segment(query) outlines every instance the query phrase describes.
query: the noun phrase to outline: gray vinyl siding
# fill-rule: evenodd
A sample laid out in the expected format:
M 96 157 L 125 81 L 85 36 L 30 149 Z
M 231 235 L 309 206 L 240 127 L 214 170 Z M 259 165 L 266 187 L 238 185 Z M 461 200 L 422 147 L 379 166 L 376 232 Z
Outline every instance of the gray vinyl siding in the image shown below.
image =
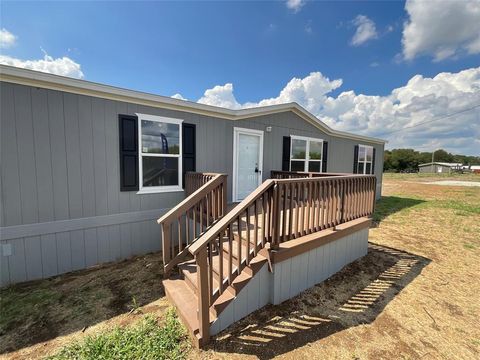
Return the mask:
M 263 178 L 268 178 L 271 170 L 281 170 L 283 136 L 297 135 L 321 138 L 329 142 L 328 172 L 351 172 L 353 168 L 353 152 L 356 141 L 330 137 L 291 112 L 256 117 L 239 121 L 231 121 L 191 113 L 162 109 L 57 91 L 1 82 L 1 193 L 0 240 L 2 244 L 10 244 L 12 255 L 4 256 L 7 247 L 1 246 L 0 263 L 0 285 L 42 278 L 161 249 L 160 229 L 155 220 L 183 199 L 183 192 L 138 195 L 134 192 L 120 192 L 119 163 L 118 114 L 144 113 L 183 119 L 187 123 L 196 124 L 197 147 L 196 151 L 197 171 L 223 172 L 228 174 L 229 199 L 231 199 L 233 160 L 233 127 L 239 127 L 262 130 L 269 126 L 273 127 L 270 133 L 264 132 L 264 145 Z M 383 163 L 383 145 L 375 145 L 377 149 L 376 174 L 380 185 Z

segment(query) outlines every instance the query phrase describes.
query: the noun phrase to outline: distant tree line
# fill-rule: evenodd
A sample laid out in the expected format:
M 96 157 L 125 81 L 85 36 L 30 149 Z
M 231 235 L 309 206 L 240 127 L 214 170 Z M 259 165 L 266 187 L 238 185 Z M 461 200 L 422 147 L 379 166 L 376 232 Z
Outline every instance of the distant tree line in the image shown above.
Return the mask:
M 432 152 L 419 152 L 412 149 L 394 149 L 392 150 L 385 150 L 384 157 L 384 171 L 398 172 L 405 171 L 418 171 L 418 165 L 424 163 L 428 163 L 432 161 Z M 434 158 L 434 162 L 462 163 L 464 165 L 480 165 L 480 156 L 454 155 L 442 149 L 435 151 Z

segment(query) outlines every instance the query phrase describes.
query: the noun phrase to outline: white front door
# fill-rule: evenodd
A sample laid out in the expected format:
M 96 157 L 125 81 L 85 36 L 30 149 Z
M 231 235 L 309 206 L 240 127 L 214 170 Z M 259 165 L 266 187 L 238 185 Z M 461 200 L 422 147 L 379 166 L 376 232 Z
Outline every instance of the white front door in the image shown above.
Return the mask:
M 238 201 L 242 200 L 258 187 L 262 181 L 263 151 L 263 131 L 238 128 L 234 128 L 234 147 L 233 151 L 234 155 L 233 164 L 233 201 Z

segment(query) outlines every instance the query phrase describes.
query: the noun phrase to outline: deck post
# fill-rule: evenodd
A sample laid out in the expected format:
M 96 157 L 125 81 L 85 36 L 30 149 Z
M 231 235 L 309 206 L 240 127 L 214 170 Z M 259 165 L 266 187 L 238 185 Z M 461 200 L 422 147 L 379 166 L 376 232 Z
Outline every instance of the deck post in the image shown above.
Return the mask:
M 341 186 L 341 209 L 340 207 L 341 212 L 340 223 L 344 223 L 344 215 L 345 199 L 345 195 L 346 181 L 342 181 L 344 182 L 340 182 Z
M 272 228 L 272 237 L 271 246 L 272 250 L 278 249 L 280 240 L 280 235 L 279 231 L 280 225 L 280 217 L 281 211 L 280 213 L 279 194 L 279 189 L 278 184 L 275 184 L 273 188 L 272 205 L 272 221 L 273 219 Z
M 161 225 L 162 233 L 162 249 L 163 263 L 164 269 L 165 269 L 167 264 L 169 263 L 171 259 L 170 254 L 171 256 L 171 246 L 170 242 L 171 238 L 171 225 L 170 223 L 166 223 Z M 170 273 L 168 270 L 164 270 L 164 277 L 165 279 L 169 277 Z
M 210 334 L 210 330 L 209 307 L 210 307 L 209 300 L 208 272 L 207 253 L 207 249 L 203 248 L 200 252 L 195 255 L 196 264 L 197 266 L 197 282 L 198 310 L 197 308 L 198 316 L 200 344 L 201 345 L 208 343 Z
M 222 217 L 226 215 L 227 211 L 227 175 L 223 175 L 222 188 L 223 202 L 222 213 Z

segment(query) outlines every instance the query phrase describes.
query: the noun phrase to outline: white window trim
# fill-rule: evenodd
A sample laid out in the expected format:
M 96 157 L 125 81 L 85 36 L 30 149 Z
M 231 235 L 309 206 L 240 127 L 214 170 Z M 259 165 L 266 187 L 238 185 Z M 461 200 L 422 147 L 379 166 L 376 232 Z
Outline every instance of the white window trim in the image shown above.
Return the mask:
M 360 148 L 365 148 L 365 157 L 364 161 L 360 161 L 359 157 L 357 160 L 357 175 L 358 173 L 358 165 L 361 163 L 363 163 L 363 175 L 372 175 L 373 173 L 373 168 L 372 170 L 373 164 L 373 155 L 374 157 L 373 150 L 373 146 L 367 145 L 358 144 L 359 148 L 359 155 L 360 153 Z M 367 148 L 372 149 L 372 159 L 371 161 L 367 161 L 367 154 L 366 150 Z M 367 174 L 366 171 L 366 164 L 369 163 L 371 164 L 370 169 L 370 173 Z
M 324 139 L 291 135 L 290 152 L 289 169 L 291 172 L 291 164 L 292 160 L 295 161 L 304 161 L 304 172 L 309 172 L 308 167 L 310 161 L 315 162 L 319 162 L 320 164 L 320 172 L 322 172 L 323 155 L 323 147 Z M 306 142 L 306 152 L 305 159 L 296 159 L 292 158 L 293 142 L 293 140 L 305 140 Z M 321 159 L 310 159 L 310 153 L 309 155 L 310 145 L 310 141 L 321 142 L 322 152 L 322 154 Z
M 182 180 L 182 176 L 183 166 L 182 162 L 183 152 L 183 147 L 182 140 L 183 142 L 182 127 L 183 119 L 172 118 L 146 114 L 136 113 L 138 120 L 138 155 L 139 177 L 139 190 L 136 194 L 142 194 L 165 193 L 170 192 L 183 191 Z M 142 149 L 142 134 L 141 121 L 143 120 L 154 121 L 158 122 L 175 124 L 179 125 L 179 155 L 171 154 L 143 154 Z M 156 157 L 173 157 L 178 158 L 178 185 L 168 186 L 144 187 L 143 184 L 143 165 L 142 158 L 143 156 Z

